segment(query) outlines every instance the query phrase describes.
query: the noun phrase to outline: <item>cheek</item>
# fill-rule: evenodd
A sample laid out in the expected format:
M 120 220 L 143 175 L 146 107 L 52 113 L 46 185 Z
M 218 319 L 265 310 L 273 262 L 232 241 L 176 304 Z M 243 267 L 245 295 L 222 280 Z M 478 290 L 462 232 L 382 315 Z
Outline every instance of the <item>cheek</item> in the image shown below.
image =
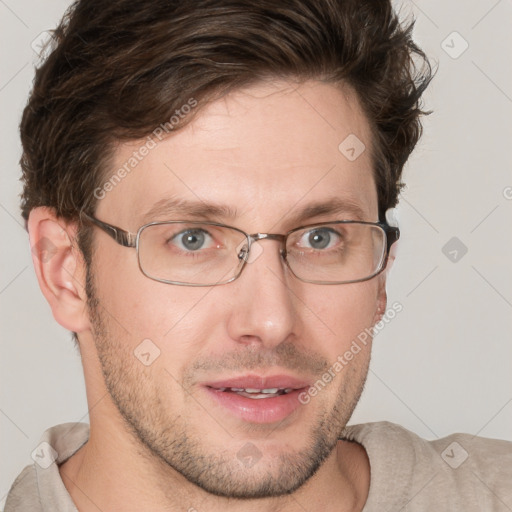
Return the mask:
M 330 347 L 330 351 L 340 351 L 346 347 L 363 332 L 372 326 L 377 308 L 378 288 L 378 280 L 373 280 L 357 283 L 335 286 L 324 286 L 320 293 L 310 288 L 304 296 L 304 303 L 314 313 L 309 322 L 311 329 L 315 324 L 319 327 L 324 324 L 323 332 L 327 332 L 326 346 Z
M 145 340 L 151 340 L 160 352 L 161 360 L 168 367 L 178 368 L 192 356 L 197 356 L 205 341 L 219 324 L 220 314 L 218 306 L 210 297 L 211 288 L 175 286 L 157 282 L 143 275 L 137 265 L 134 252 L 135 265 L 132 261 L 107 261 L 101 270 L 96 271 L 96 285 L 101 304 L 106 313 L 110 327 L 126 348 L 132 353 Z

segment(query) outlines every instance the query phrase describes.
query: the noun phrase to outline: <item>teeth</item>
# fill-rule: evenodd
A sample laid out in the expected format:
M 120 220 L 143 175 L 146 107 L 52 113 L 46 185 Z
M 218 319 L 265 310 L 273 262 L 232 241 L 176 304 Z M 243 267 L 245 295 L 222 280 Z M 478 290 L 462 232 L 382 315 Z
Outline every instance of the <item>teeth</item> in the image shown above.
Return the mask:
M 245 395 L 254 395 L 250 398 L 265 398 L 271 395 L 289 394 L 294 388 L 268 388 L 264 389 L 248 388 L 235 388 L 233 387 L 229 388 L 224 387 L 220 388 L 216 388 L 220 391 L 224 391 L 228 390 L 232 392 L 241 393 Z
M 241 392 L 257 394 L 275 394 L 283 390 L 279 388 L 268 388 L 264 389 L 248 388 L 228 388 L 232 390 L 230 391 L 237 392 Z

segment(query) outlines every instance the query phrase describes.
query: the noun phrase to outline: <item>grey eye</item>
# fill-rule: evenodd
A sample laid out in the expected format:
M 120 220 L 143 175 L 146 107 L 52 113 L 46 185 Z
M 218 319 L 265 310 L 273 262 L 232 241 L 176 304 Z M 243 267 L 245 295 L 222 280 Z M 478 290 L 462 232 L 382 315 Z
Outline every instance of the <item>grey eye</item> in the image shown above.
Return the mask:
M 331 239 L 331 235 L 328 230 L 324 229 L 319 229 L 313 231 L 309 233 L 308 240 L 309 244 L 316 249 L 322 249 L 326 248 L 329 244 Z
M 339 241 L 340 235 L 331 228 L 318 227 L 306 232 L 301 238 L 299 245 L 318 250 L 326 249 L 331 247 Z
M 205 243 L 210 235 L 205 231 L 201 229 L 190 229 L 179 233 L 173 237 L 173 241 L 177 244 L 179 248 L 189 251 L 196 251 L 200 249 L 204 248 Z

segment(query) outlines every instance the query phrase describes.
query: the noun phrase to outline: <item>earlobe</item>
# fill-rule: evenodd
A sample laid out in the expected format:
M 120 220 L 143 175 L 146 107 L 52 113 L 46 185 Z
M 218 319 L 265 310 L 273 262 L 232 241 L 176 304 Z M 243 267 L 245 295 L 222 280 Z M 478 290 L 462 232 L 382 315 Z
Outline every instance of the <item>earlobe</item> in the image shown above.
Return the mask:
M 79 333 L 89 328 L 86 304 L 85 281 L 85 265 L 81 254 L 74 242 L 76 231 L 76 225 L 57 217 L 52 209 L 44 207 L 39 207 L 31 210 L 28 222 L 28 228 L 33 262 L 38 281 L 42 292 L 51 307 L 53 315 L 57 322 L 68 330 Z

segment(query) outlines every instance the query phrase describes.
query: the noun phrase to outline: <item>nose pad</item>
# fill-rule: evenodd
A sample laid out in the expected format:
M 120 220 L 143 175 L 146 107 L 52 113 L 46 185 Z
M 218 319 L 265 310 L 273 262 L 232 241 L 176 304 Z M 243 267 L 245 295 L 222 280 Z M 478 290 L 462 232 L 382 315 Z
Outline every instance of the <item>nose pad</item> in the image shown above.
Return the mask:
M 240 263 L 243 261 L 243 262 L 247 262 L 248 261 L 249 253 L 249 244 L 247 240 L 242 240 L 236 248 L 237 256 Z
M 241 242 L 236 249 L 238 258 L 241 262 L 242 260 L 246 263 L 252 263 L 258 259 L 263 252 L 263 246 L 258 239 L 251 241 L 250 245 L 245 241 Z

